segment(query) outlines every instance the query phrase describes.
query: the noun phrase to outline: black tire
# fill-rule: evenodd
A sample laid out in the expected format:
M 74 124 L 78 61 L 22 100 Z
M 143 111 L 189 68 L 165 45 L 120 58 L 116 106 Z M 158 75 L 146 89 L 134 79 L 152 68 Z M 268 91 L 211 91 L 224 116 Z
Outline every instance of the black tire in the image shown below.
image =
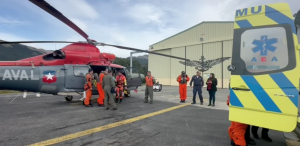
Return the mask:
M 65 99 L 67 101 L 72 101 L 73 97 L 74 96 L 66 96 Z
M 162 90 L 162 84 L 159 84 L 160 86 L 159 92 L 160 91 Z

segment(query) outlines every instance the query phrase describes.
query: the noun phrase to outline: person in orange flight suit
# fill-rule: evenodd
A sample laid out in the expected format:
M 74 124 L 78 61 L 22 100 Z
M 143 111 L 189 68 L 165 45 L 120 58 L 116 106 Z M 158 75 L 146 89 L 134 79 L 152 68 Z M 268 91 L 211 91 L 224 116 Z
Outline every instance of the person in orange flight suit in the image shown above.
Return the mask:
M 97 82 L 97 88 L 99 96 L 97 100 L 97 101 L 99 105 L 100 106 L 104 106 L 104 101 L 105 97 L 104 90 L 102 88 L 102 84 L 103 78 L 107 73 L 107 68 L 106 70 L 101 72 L 99 78 L 99 82 Z
M 245 139 L 246 130 L 248 126 L 249 125 L 245 124 L 236 122 L 234 122 L 232 120 L 231 125 L 228 129 L 228 133 L 231 141 L 231 145 L 234 146 L 247 146 L 247 143 Z M 227 105 L 229 106 L 230 100 L 230 95 L 228 95 Z M 229 86 L 230 88 L 230 83 Z
M 117 103 L 119 99 L 119 103 L 121 103 L 123 98 L 123 93 L 124 87 L 126 90 L 127 86 L 126 88 L 127 84 L 126 81 L 126 77 L 122 74 L 123 72 L 124 71 L 120 70 L 116 78 L 116 84 L 117 82 L 116 91 L 116 103 Z
M 183 71 L 180 73 L 182 74 L 177 77 L 177 81 L 179 84 L 179 89 L 180 99 L 181 99 L 180 103 L 185 103 L 185 102 L 187 95 L 187 82 L 191 79 L 187 76 L 189 75 L 186 75 L 185 71 Z
M 84 86 L 84 88 L 86 92 L 86 97 L 84 101 L 85 106 L 87 107 L 91 107 L 93 106 L 90 100 L 91 100 L 92 94 L 92 86 L 93 74 L 93 70 L 91 69 L 89 69 L 89 72 L 86 76 L 86 82 Z

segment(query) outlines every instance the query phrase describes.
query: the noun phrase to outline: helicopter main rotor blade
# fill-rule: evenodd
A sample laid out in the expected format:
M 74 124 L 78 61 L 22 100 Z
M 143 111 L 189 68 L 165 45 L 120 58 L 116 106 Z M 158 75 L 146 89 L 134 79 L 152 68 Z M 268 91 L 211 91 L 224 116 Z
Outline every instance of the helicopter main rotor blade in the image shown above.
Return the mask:
M 79 42 L 75 42 L 63 41 L 18 41 L 10 42 L 4 41 L 0 41 L 0 44 L 12 44 L 27 43 L 77 43 Z
M 123 46 L 113 45 L 103 43 L 99 43 L 96 45 L 105 46 L 110 46 L 122 49 L 135 51 L 139 52 L 143 52 L 151 54 L 154 54 L 167 57 L 178 59 L 183 60 L 189 61 L 191 60 L 175 56 L 168 55 L 154 52 L 140 49 L 132 48 Z
M 28 0 L 33 3 L 50 14 L 58 19 L 70 27 L 82 36 L 83 36 L 87 41 L 89 36 L 82 30 L 80 28 L 67 18 L 60 12 L 44 0 Z

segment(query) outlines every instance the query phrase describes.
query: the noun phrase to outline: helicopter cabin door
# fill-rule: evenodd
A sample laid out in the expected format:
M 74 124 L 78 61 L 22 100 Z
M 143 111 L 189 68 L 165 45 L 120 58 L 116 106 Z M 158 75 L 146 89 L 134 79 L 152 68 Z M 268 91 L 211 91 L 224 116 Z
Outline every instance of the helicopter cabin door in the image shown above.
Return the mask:
M 69 65 L 64 65 L 65 69 L 65 88 L 68 89 L 73 89 L 77 91 L 81 90 L 84 91 L 85 77 L 88 72 L 89 68 L 89 66 L 85 65 L 75 65 L 67 64 Z
M 285 132 L 290 132 L 294 130 L 297 124 L 298 110 L 299 78 L 300 71 L 299 66 L 299 51 L 296 47 L 298 44 L 295 28 L 291 11 L 287 3 L 277 3 L 275 4 L 265 5 L 237 10 L 234 25 L 234 32 L 232 56 L 232 63 L 228 68 L 231 72 L 230 95 L 229 120 Z
M 134 90 L 138 88 L 138 86 L 141 86 L 142 84 L 141 76 L 139 72 L 137 70 L 139 69 L 133 69 L 132 73 L 131 73 L 125 68 L 124 67 L 125 74 L 126 72 L 127 88 L 130 90 Z

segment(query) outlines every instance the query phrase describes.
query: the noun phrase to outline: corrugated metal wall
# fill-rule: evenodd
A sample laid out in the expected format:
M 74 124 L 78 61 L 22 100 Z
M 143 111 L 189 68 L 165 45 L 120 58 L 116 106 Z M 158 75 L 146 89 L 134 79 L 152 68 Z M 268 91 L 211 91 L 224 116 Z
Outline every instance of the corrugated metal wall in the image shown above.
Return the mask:
M 223 63 L 224 67 L 223 66 L 224 70 L 224 75 L 223 73 L 224 78 L 224 82 L 223 84 L 224 88 L 228 88 L 230 76 L 231 74 L 232 73 L 228 71 L 227 68 L 231 63 L 231 58 L 228 60 L 224 61 L 224 65 Z M 225 57 L 232 57 L 232 52 L 233 40 L 229 40 L 231 41 L 224 41 L 223 44 L 223 50 L 224 48 L 223 55 Z
M 185 45 L 186 47 L 186 55 L 187 59 L 199 61 L 202 55 L 208 60 L 216 59 L 222 57 L 231 57 L 232 53 L 233 26 L 232 22 L 227 22 L 221 23 L 218 22 L 214 23 L 202 23 L 201 25 L 195 26 L 173 37 L 167 39 L 163 41 L 152 46 L 154 49 L 152 50 L 163 49 L 169 48 L 166 50 L 159 50 L 154 52 L 168 54 L 184 58 L 185 56 Z M 164 85 L 173 85 L 178 86 L 176 79 L 181 72 L 185 70 L 185 66 L 179 62 L 180 60 L 176 59 L 172 59 L 165 57 L 154 55 L 149 54 L 149 70 L 151 70 L 153 75 Z M 227 66 L 231 63 L 231 59 L 223 61 L 223 68 L 221 63 L 215 65 L 202 75 L 206 82 L 208 74 L 213 72 L 218 80 L 218 87 L 228 88 L 228 81 L 230 77 L 230 73 L 227 69 Z M 186 66 L 186 73 L 191 77 L 196 74 L 197 69 L 196 71 L 195 67 Z M 201 43 L 200 38 L 204 39 Z
M 171 58 L 161 56 L 152 54 L 149 54 L 148 57 L 148 69 L 154 77 L 158 81 L 162 84 L 165 85 L 170 85 L 170 77 L 171 63 Z M 157 51 L 155 52 L 168 55 L 171 55 L 171 50 L 169 49 L 165 50 Z
M 150 48 L 154 48 L 151 50 L 157 50 L 169 48 L 173 48 L 192 45 L 195 45 L 200 43 L 200 38 L 203 38 L 203 43 L 229 39 L 233 39 L 233 33 L 234 23 L 232 22 L 203 22 L 199 24 L 184 31 L 179 33 L 151 46 Z

